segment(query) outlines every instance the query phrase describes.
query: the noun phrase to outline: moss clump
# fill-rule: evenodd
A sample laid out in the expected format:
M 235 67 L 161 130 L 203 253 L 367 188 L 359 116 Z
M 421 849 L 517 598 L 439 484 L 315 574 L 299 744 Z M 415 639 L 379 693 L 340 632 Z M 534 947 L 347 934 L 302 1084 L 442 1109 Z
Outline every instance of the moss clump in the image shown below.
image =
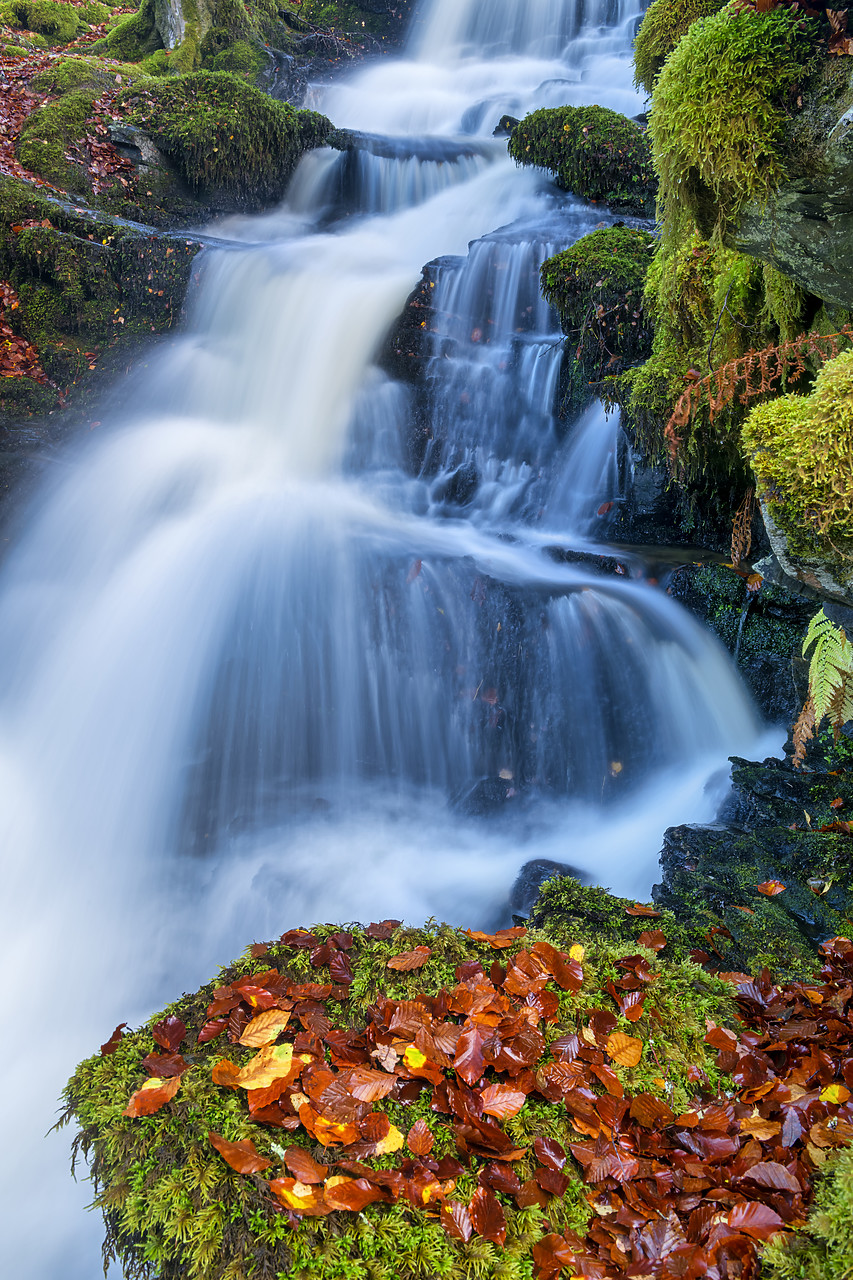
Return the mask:
M 811 395 L 788 395 L 756 407 L 749 415 L 743 428 L 743 445 L 766 499 L 771 516 L 786 535 L 790 551 L 796 556 L 849 557 L 853 551 L 853 352 L 845 352 L 827 363 L 818 374 Z
M 96 51 L 106 52 L 110 57 L 129 62 L 136 62 L 164 47 L 155 23 L 155 0 L 143 0 L 136 13 L 122 16 L 108 32 L 104 39 L 94 46 Z
M 625 365 L 648 354 L 651 332 L 644 315 L 642 303 L 644 282 L 656 241 L 649 233 L 623 227 L 611 227 L 597 230 L 579 240 L 569 249 L 547 260 L 541 268 L 542 295 L 559 311 L 564 332 L 571 338 L 575 356 L 590 376 L 598 374 L 605 368 L 615 374 L 617 365 Z
M 716 14 L 693 23 L 667 61 L 654 87 L 649 127 L 662 205 L 669 224 L 687 209 L 704 235 L 732 223 L 747 200 L 764 201 L 786 175 L 781 143 L 786 105 L 791 91 L 806 76 L 812 59 L 813 46 L 809 22 L 785 6 L 761 13 L 731 4 Z
M 512 1197 L 500 1196 L 507 1223 L 506 1244 L 499 1249 L 477 1237 L 466 1244 L 449 1238 L 435 1216 L 407 1203 L 369 1205 L 362 1213 L 303 1219 L 295 1227 L 273 1210 L 264 1179 L 236 1176 L 217 1155 L 206 1138 L 210 1129 L 232 1140 L 249 1139 L 280 1170 L 283 1147 L 301 1144 L 328 1163 L 341 1149 L 314 1147 L 305 1129 L 281 1130 L 251 1123 L 242 1095 L 212 1083 L 211 1067 L 225 1055 L 240 1064 L 255 1052 L 218 1040 L 196 1043 L 215 987 L 273 968 L 295 983 L 323 981 L 326 973 L 311 965 L 307 951 L 276 942 L 261 958 L 243 957 L 197 994 L 186 996 L 164 1012 L 185 1022 L 191 1067 L 174 1099 L 154 1116 L 133 1120 L 121 1115 L 130 1095 L 146 1078 L 142 1060 L 154 1047 L 151 1024 L 124 1038 L 112 1055 L 92 1057 L 78 1068 L 66 1091 L 67 1106 L 80 1128 L 76 1146 L 91 1160 L 97 1206 L 104 1210 L 108 1255 L 120 1258 L 130 1275 L 172 1280 L 190 1275 L 202 1280 L 246 1274 L 340 1280 L 420 1280 L 427 1275 L 453 1280 L 529 1280 L 531 1248 L 546 1229 L 584 1231 L 592 1213 L 572 1161 L 564 1167 L 570 1181 L 565 1193 L 550 1200 L 546 1215 L 540 1207 L 518 1210 Z M 706 1072 L 713 1088 L 723 1085 L 714 1050 L 704 1043 L 706 1015 L 720 1025 L 737 1023 L 732 988 L 688 961 L 664 960 L 645 949 L 642 953 L 651 972 L 642 1017 L 635 1024 L 620 1016 L 618 1026 L 645 1041 L 654 1040 L 655 1056 L 631 1068 L 615 1068 L 627 1093 L 652 1092 L 677 1111 L 688 1108 L 695 1094 L 696 1067 Z M 450 927 L 429 922 L 423 929 L 398 928 L 388 940 L 373 939 L 359 926 L 350 926 L 352 984 L 324 1004 L 334 1029 L 358 1030 L 377 999 L 408 1000 L 456 987 L 458 966 L 476 960 L 489 972 L 499 953 L 499 964 L 545 935 L 538 928 L 500 953 Z M 575 994 L 560 992 L 557 1021 L 546 1029 L 546 1042 L 581 1027 L 602 1004 L 617 1009 L 605 992 L 607 982 L 619 979 L 618 960 L 637 951 L 636 941 L 571 929 L 572 941 L 585 943 L 583 988 Z M 551 1138 L 567 1147 L 578 1138 L 564 1106 L 533 1091 L 519 1113 L 503 1124 L 514 1144 L 527 1148 L 536 1135 Z M 407 1103 L 387 1098 L 378 1105 L 404 1133 L 422 1119 L 433 1136 L 435 1159 L 456 1154 L 454 1134 L 445 1117 L 432 1109 L 432 1088 Z M 488 1157 L 471 1155 L 457 1178 L 453 1198 L 468 1202 Z M 433 954 L 417 973 L 389 971 L 389 958 L 424 944 Z M 532 1150 L 512 1163 L 520 1178 L 532 1178 L 537 1162 Z M 329 924 L 311 931 L 322 940 L 338 931 Z M 396 1166 L 400 1157 L 384 1157 L 378 1163 Z
M 93 114 L 94 94 L 81 89 L 66 93 L 61 97 L 40 107 L 29 116 L 20 133 L 17 145 L 18 158 L 25 167 L 65 190 L 80 192 L 87 190 L 87 183 L 81 168 L 66 158 L 69 147 L 84 141 L 87 124 Z
M 51 0 L 7 0 L 0 8 L 0 20 L 11 26 L 39 33 L 47 37 L 55 44 L 66 44 L 71 42 L 77 34 L 79 26 L 80 11 L 72 5 Z
M 635 86 L 644 88 L 648 94 L 652 93 L 655 81 L 666 59 L 695 20 L 717 13 L 722 7 L 726 0 L 653 0 L 644 16 L 636 36 L 634 50 Z
M 792 1233 L 779 1236 L 768 1244 L 761 1258 L 761 1273 L 765 1280 L 849 1280 L 853 1272 L 853 1149 L 847 1149 L 829 1157 L 818 1177 L 816 1195 L 806 1225 Z
M 518 164 L 536 165 L 554 173 L 559 186 L 587 199 L 608 201 L 613 207 L 640 214 L 652 213 L 654 202 L 655 182 L 648 139 L 641 127 L 620 114 L 598 106 L 540 109 L 524 118 L 513 131 L 508 144 L 510 154 Z
M 330 122 L 318 113 L 301 111 L 269 97 L 226 72 L 204 72 L 156 82 L 141 91 L 131 90 L 124 100 L 129 121 L 146 129 L 195 191 L 220 190 L 253 206 L 279 198 L 298 159 L 304 151 L 321 143 L 332 129 Z
M 61 95 L 80 89 L 102 89 L 114 80 L 116 73 L 112 68 L 108 69 L 96 59 L 68 57 L 59 59 L 33 78 L 32 84 L 35 89 L 42 93 Z

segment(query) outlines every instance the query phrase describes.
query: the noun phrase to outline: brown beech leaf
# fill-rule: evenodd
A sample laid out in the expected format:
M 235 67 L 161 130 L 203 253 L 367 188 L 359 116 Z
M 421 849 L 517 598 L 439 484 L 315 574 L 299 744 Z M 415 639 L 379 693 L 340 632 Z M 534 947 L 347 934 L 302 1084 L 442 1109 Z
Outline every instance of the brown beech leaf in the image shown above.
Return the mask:
M 583 971 L 580 964 L 541 939 L 531 949 L 531 955 L 535 956 L 545 967 L 560 987 L 573 993 L 580 991 L 583 981 Z
M 340 1211 L 359 1212 L 369 1204 L 393 1198 L 388 1192 L 364 1179 L 355 1179 L 338 1176 L 334 1176 L 325 1183 L 323 1193 L 326 1204 L 332 1208 Z
M 483 1054 L 483 1033 L 477 1025 L 465 1029 L 459 1039 L 453 1065 L 458 1075 L 470 1086 L 474 1086 L 482 1076 L 485 1069 L 485 1060 Z
M 518 1090 L 511 1085 L 498 1083 L 487 1086 L 480 1094 L 483 1105 L 483 1111 L 500 1119 L 504 1119 L 517 1115 L 526 1102 L 526 1094 Z
M 729 1226 L 734 1230 L 739 1230 L 759 1240 L 768 1240 L 775 1234 L 785 1229 L 785 1225 L 782 1219 L 774 1210 L 763 1204 L 754 1202 L 736 1204 L 729 1214 Z
M 322 1189 L 318 1186 L 306 1184 L 292 1178 L 278 1178 L 270 1181 L 269 1185 L 272 1192 L 283 1205 L 301 1215 L 308 1216 L 324 1216 L 334 1211 L 332 1207 L 326 1203 Z
M 480 1184 L 507 1195 L 513 1195 L 520 1191 L 522 1184 L 519 1178 L 505 1163 L 491 1162 L 481 1170 L 478 1179 Z
M 100 1052 L 102 1056 L 108 1056 L 114 1053 L 123 1039 L 123 1031 L 129 1024 L 124 1022 L 117 1026 L 107 1041 L 100 1046 Z
M 409 1131 L 407 1139 L 409 1150 L 416 1156 L 426 1156 L 432 1151 L 434 1143 L 434 1136 L 430 1131 L 424 1119 L 418 1119 Z
M 431 949 L 424 945 L 416 947 L 413 951 L 402 953 L 393 957 L 386 962 L 388 968 L 399 971 L 409 972 L 421 968 L 426 964 L 432 953 Z
M 283 1079 L 290 1081 L 296 1079 L 304 1064 L 300 1056 L 295 1058 L 291 1042 L 281 1045 L 266 1045 L 239 1070 L 238 1081 L 241 1088 L 254 1090 L 266 1088 L 278 1080 Z
M 506 1222 L 503 1210 L 493 1191 L 489 1187 L 478 1186 L 472 1196 L 470 1203 L 471 1221 L 475 1231 L 483 1238 L 498 1245 L 504 1245 L 506 1237 Z
M 636 903 L 631 907 L 625 907 L 625 913 L 632 916 L 655 917 L 659 917 L 661 912 L 649 906 Z
M 563 1237 L 555 1234 L 549 1234 L 542 1237 L 532 1248 L 532 1257 L 538 1280 L 547 1280 L 551 1277 L 558 1275 L 564 1268 L 574 1270 L 574 1252 Z
M 169 1016 L 152 1027 L 152 1034 L 156 1043 L 170 1052 L 176 1052 L 185 1037 L 186 1031 L 186 1026 L 183 1021 L 173 1016 Z
M 631 1100 L 629 1114 L 644 1128 L 651 1129 L 660 1124 L 671 1124 L 675 1118 L 671 1108 L 664 1102 L 653 1095 L 646 1092 L 639 1093 Z
M 297 1146 L 289 1146 L 284 1150 L 283 1163 L 293 1177 L 303 1184 L 312 1185 L 323 1184 L 329 1172 L 329 1167 L 316 1161 L 305 1148 Z
M 144 1117 L 155 1113 L 174 1097 L 180 1087 L 181 1081 L 181 1076 L 175 1076 L 170 1078 L 162 1080 L 155 1077 L 150 1079 L 131 1095 L 127 1106 L 121 1114 L 133 1118 Z
M 613 1061 L 620 1065 L 627 1067 L 633 1067 L 638 1064 L 642 1056 L 643 1042 L 636 1038 L 629 1036 L 624 1033 L 616 1031 L 608 1037 L 605 1047 L 607 1052 Z
M 772 897 L 782 892 L 786 889 L 786 885 L 777 880 L 773 879 L 762 883 L 755 886 L 758 892 L 765 896 Z
M 211 1077 L 213 1083 L 222 1086 L 236 1089 L 240 1087 L 240 1068 L 234 1063 L 228 1059 L 219 1059 L 212 1068 Z
M 178 1076 L 189 1070 L 192 1064 L 184 1059 L 180 1053 L 160 1054 L 152 1052 L 143 1059 L 142 1064 L 152 1077 L 167 1078 Z
M 558 1172 L 564 1168 L 567 1158 L 566 1151 L 556 1140 L 542 1137 L 537 1137 L 533 1145 L 534 1153 L 543 1165 Z
M 275 1041 L 290 1019 L 290 1012 L 276 1008 L 272 1008 L 260 1013 L 248 1023 L 239 1039 L 238 1043 L 246 1047 L 260 1048 Z
M 450 1200 L 443 1203 L 440 1209 L 439 1220 L 446 1233 L 452 1238 L 468 1243 L 473 1233 L 473 1228 L 470 1211 L 467 1206 L 458 1201 Z
M 372 1103 L 389 1095 L 395 1087 L 396 1077 L 384 1071 L 378 1071 L 362 1066 L 356 1066 L 346 1073 L 346 1087 L 352 1096 L 362 1102 Z
M 760 1186 L 775 1190 L 790 1191 L 801 1195 L 802 1188 L 794 1176 L 782 1165 L 774 1161 L 764 1161 L 751 1167 L 738 1181 L 748 1181 Z
M 516 926 L 511 928 L 502 929 L 493 934 L 478 931 L 466 930 L 467 936 L 475 941 L 486 943 L 494 949 L 503 949 L 511 946 L 518 940 L 526 935 L 527 929 L 523 926 Z
M 321 940 L 306 930 L 300 929 L 293 929 L 284 933 L 280 939 L 281 943 L 287 946 L 298 948 L 312 948 L 318 945 Z
M 206 1043 L 222 1034 L 228 1027 L 229 1020 L 226 1016 L 214 1019 L 211 1019 L 204 1023 L 197 1037 L 197 1044 L 200 1045 Z
M 368 925 L 365 931 L 366 936 L 374 940 L 390 940 L 395 930 L 401 926 L 401 920 L 388 920 L 378 923 L 372 923 Z
M 210 1142 L 228 1164 L 240 1174 L 245 1175 L 261 1172 L 271 1167 L 271 1161 L 261 1156 L 257 1151 L 252 1140 L 245 1140 L 233 1142 L 212 1131 L 208 1131 L 208 1138 Z
M 659 930 L 642 932 L 637 939 L 637 943 L 650 949 L 656 952 L 665 948 L 667 944 L 667 940 L 663 932 Z

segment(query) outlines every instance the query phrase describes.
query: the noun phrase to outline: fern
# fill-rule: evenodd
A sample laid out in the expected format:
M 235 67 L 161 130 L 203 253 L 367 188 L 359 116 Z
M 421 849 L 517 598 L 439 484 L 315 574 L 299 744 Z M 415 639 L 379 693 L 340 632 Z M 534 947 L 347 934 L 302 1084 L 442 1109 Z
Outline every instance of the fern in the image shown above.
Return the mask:
M 803 644 L 802 652 L 805 658 L 812 649 L 809 666 L 809 696 L 793 730 L 795 750 L 793 760 L 797 766 L 804 761 L 807 742 L 824 719 L 828 718 L 836 737 L 845 723 L 853 717 L 853 648 L 843 629 L 834 625 L 822 608 L 811 620 Z

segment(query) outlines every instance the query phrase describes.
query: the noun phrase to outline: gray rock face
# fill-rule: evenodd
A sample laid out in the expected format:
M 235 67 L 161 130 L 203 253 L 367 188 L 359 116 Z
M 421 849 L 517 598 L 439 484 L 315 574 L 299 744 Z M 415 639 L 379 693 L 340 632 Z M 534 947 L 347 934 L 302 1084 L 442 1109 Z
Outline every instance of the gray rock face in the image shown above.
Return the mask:
M 853 74 L 836 65 L 828 68 L 807 90 L 802 111 L 791 120 L 786 141 L 791 177 L 763 208 L 754 203 L 747 205 L 730 240 L 734 248 L 767 261 L 821 299 L 845 307 L 853 306 Z
M 165 49 L 171 51 L 181 44 L 184 38 L 186 27 L 186 22 L 183 10 L 182 0 L 155 0 L 155 24 L 162 40 Z

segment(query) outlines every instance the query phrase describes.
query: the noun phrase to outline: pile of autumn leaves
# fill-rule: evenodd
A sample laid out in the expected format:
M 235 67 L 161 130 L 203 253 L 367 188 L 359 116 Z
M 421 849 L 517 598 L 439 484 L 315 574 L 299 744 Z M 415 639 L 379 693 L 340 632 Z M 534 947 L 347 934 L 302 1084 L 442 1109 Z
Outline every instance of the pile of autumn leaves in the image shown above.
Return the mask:
M 478 960 L 458 966 L 456 986 L 410 1000 L 378 999 L 361 1030 L 334 1029 L 324 1002 L 345 997 L 352 980 L 353 935 L 342 931 L 324 940 L 298 929 L 283 935 L 282 944 L 308 949 L 314 967 L 329 971 L 325 982 L 293 982 L 274 967 L 216 990 L 197 1043 L 220 1037 L 258 1051 L 241 1066 L 224 1056 L 212 1067 L 214 1084 L 243 1093 L 253 1122 L 309 1137 L 315 1146 L 288 1145 L 277 1177 L 260 1179 L 272 1166 L 250 1141 L 232 1142 L 211 1131 L 208 1139 L 233 1170 L 267 1184 L 270 1207 L 292 1219 L 357 1212 L 373 1203 L 406 1202 L 438 1219 L 449 1236 L 466 1242 L 475 1234 L 502 1246 L 506 1238 L 505 1202 L 546 1208 L 567 1190 L 573 1161 L 579 1166 L 593 1214 L 586 1236 L 546 1232 L 531 1251 L 538 1280 L 560 1275 L 593 1277 L 654 1276 L 666 1280 L 747 1280 L 755 1274 L 758 1243 L 803 1223 L 813 1177 L 831 1149 L 853 1142 L 853 943 L 839 938 L 823 945 L 824 966 L 814 982 L 776 986 L 768 975 L 730 974 L 745 1021 L 739 1033 L 711 1024 L 705 1038 L 735 1086 L 725 1098 L 705 1098 L 680 1116 L 651 1092 L 627 1097 L 613 1067 L 656 1061 L 654 1045 L 617 1030 L 617 1011 L 633 1023 L 639 1020 L 652 974 L 648 949 L 618 961 L 619 977 L 577 1030 L 546 1043 L 542 1025 L 558 1021 L 559 991 L 578 993 L 583 981 L 583 948 L 564 953 L 540 940 L 501 963 L 500 952 L 519 943 L 526 931 L 519 928 L 469 936 L 499 953 L 487 970 Z M 170 1102 L 192 1064 L 179 1052 L 187 1027 L 172 1016 L 152 1029 L 158 1046 L 143 1062 L 152 1077 L 131 1096 L 125 1116 L 149 1116 Z M 515 1146 L 499 1122 L 518 1113 L 531 1095 L 564 1106 L 577 1137 L 566 1150 L 551 1138 L 534 1140 L 535 1172 L 523 1183 L 512 1166 L 529 1152 Z M 375 1104 L 382 1099 L 409 1103 L 431 1089 L 431 1108 L 452 1131 L 458 1157 L 432 1158 L 434 1136 L 421 1118 L 404 1135 Z M 431 948 L 421 946 L 387 961 L 390 970 L 414 971 L 428 961 Z M 453 1197 L 456 1181 L 466 1168 L 479 1174 L 469 1204 Z M 372 938 L 390 938 L 397 922 L 387 921 L 366 930 Z M 398 1153 L 396 1167 L 374 1168 L 368 1161 Z M 640 939 L 655 951 L 666 944 L 657 930 Z M 689 1073 L 700 1092 L 706 1078 L 696 1066 Z M 113 1052 L 122 1033 L 119 1028 L 102 1051 Z

